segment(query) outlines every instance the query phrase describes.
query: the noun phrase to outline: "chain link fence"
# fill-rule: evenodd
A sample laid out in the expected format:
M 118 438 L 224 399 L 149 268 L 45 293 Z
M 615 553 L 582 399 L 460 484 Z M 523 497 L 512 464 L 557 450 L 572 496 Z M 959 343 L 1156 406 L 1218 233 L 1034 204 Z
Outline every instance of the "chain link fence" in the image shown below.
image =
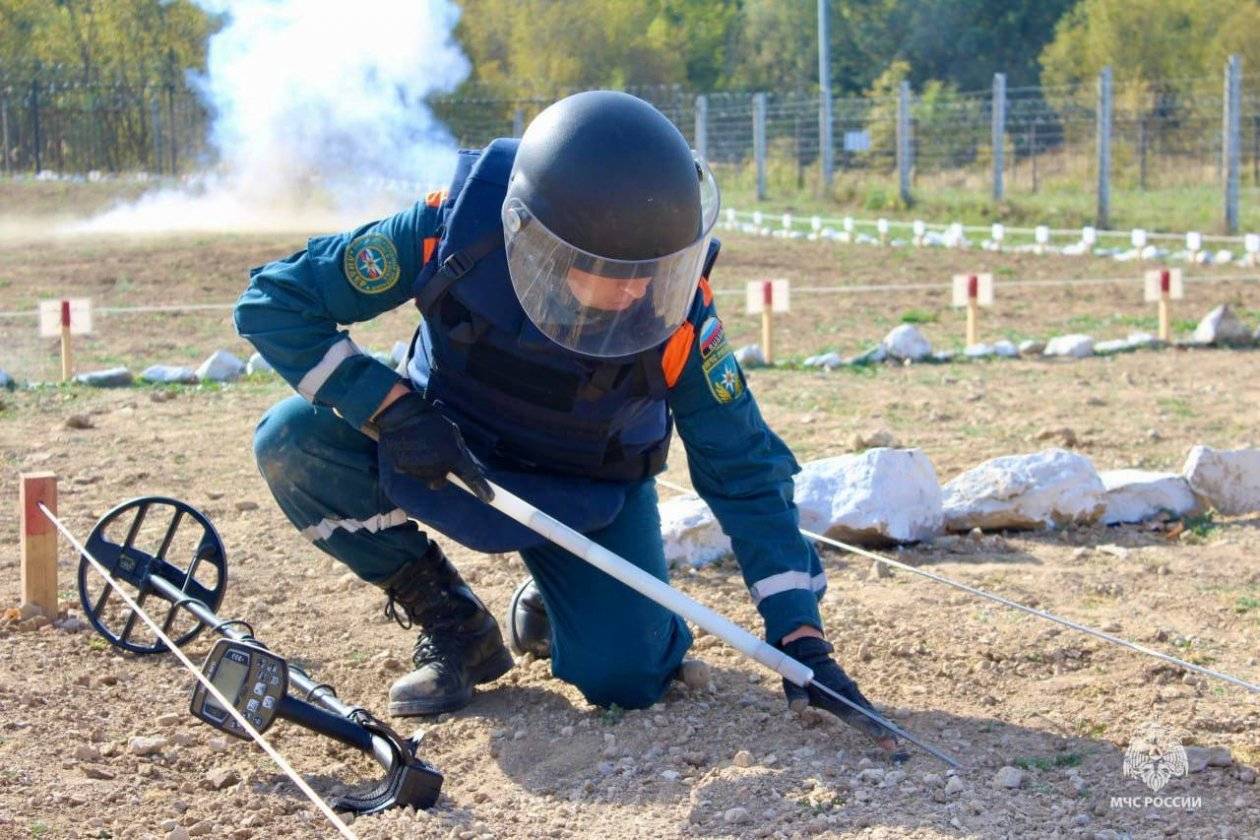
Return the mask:
M 1116 84 L 1111 94 L 1109 139 L 1099 136 L 1100 90 L 1095 84 L 1071 88 L 1044 87 L 961 93 L 934 84 L 903 97 L 836 98 L 831 106 L 834 167 L 829 188 L 835 197 L 881 208 L 899 200 L 908 206 L 917 191 L 961 191 L 998 200 L 1052 189 L 1094 194 L 1100 190 L 1100 149 L 1107 143 L 1110 186 L 1123 191 L 1223 187 L 1233 152 L 1241 185 L 1260 188 L 1260 92 L 1260 78 L 1239 78 L 1241 96 L 1236 135 L 1230 140 L 1224 81 L 1219 77 L 1132 85 Z M 183 173 L 214 165 L 207 132 L 212 116 L 181 75 L 168 74 L 135 80 L 81 81 L 58 67 L 6 75 L 0 67 L 0 161 L 3 173 Z M 813 91 L 696 94 L 676 86 L 631 90 L 659 107 L 720 171 L 725 188 L 761 199 L 821 194 L 819 99 Z M 432 98 L 430 105 L 460 146 L 478 146 L 497 136 L 517 135 L 535 114 L 568 90 L 556 90 L 545 96 L 506 98 L 492 95 Z

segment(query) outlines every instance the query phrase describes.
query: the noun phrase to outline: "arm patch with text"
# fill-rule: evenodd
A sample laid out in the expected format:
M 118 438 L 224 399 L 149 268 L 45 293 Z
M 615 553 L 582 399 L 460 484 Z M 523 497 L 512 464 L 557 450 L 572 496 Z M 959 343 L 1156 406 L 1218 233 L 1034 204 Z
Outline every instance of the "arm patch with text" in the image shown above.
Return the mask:
M 357 237 L 350 242 L 345 253 L 343 269 L 347 279 L 356 289 L 366 294 L 378 294 L 389 290 L 396 284 L 400 276 L 400 266 L 397 250 L 389 237 L 377 232 L 372 232 Z
M 708 387 L 715 400 L 720 404 L 729 404 L 743 394 L 745 388 L 742 373 L 732 350 L 727 341 L 723 324 L 717 316 L 711 316 L 702 323 L 698 335 L 698 345 L 702 367 Z

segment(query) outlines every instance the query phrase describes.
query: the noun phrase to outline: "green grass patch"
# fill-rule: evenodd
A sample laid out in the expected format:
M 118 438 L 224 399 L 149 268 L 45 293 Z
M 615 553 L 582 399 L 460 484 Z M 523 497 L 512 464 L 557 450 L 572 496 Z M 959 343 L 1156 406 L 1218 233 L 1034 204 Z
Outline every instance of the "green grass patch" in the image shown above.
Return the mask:
M 1256 610 L 1260 610 L 1260 598 L 1248 596 L 1239 596 L 1235 604 L 1234 608 L 1237 613 L 1244 614 Z
M 1182 521 L 1186 529 L 1200 538 L 1206 538 L 1214 531 L 1219 529 L 1220 525 L 1214 520 L 1214 511 L 1207 511 L 1207 512 L 1186 518 Z
M 625 716 L 626 710 L 618 705 L 614 703 L 602 710 L 600 717 L 601 721 L 604 725 L 611 726 L 615 725 L 621 722 Z
M 938 318 L 937 313 L 919 309 L 910 309 L 901 314 L 900 319 L 902 323 L 915 324 L 925 324 L 937 322 Z
M 1194 411 L 1186 399 L 1176 397 L 1162 397 L 1157 400 L 1159 407 L 1178 417 L 1187 418 L 1194 416 Z

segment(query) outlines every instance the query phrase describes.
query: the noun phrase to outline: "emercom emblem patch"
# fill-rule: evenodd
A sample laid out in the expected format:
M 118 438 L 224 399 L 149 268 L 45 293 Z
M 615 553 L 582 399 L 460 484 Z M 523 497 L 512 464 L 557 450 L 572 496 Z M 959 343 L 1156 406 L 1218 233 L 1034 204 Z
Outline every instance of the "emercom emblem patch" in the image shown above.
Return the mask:
M 716 401 L 721 404 L 731 403 L 744 392 L 744 383 L 737 361 L 726 339 L 724 328 L 720 320 L 716 316 L 708 318 L 702 325 L 697 339 L 702 362 L 702 367 L 709 388 Z
M 344 259 L 344 273 L 350 283 L 361 292 L 368 294 L 382 293 L 392 288 L 400 278 L 400 268 L 396 248 L 389 238 L 379 233 L 367 233 L 352 240 L 346 251 Z

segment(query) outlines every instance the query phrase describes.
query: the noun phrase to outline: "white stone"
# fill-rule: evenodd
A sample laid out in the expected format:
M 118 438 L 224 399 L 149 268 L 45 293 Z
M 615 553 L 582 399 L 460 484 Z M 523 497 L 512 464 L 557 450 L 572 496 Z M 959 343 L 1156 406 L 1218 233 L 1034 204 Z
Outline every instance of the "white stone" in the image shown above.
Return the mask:
M 941 491 L 934 466 L 920 449 L 875 448 L 859 454 L 834 457 L 806 463 L 795 479 L 795 500 L 800 512 L 801 527 L 837 539 L 868 544 L 924 541 L 940 533 L 943 522 Z
M 145 381 L 157 383 L 195 384 L 198 380 L 195 372 L 188 367 L 158 364 L 145 369 L 139 377 Z
M 1026 339 L 1018 345 L 1019 354 L 1023 356 L 1036 356 L 1042 354 L 1045 348 L 1045 343 L 1034 339 Z
M 1094 346 L 1094 352 L 1099 355 L 1105 355 L 1131 351 L 1133 348 L 1126 339 L 1116 339 L 1097 342 Z
M 943 487 L 943 504 L 946 528 L 952 531 L 968 531 L 972 529 L 1032 529 L 1094 522 L 1104 511 L 1104 487 L 1089 458 L 1061 449 L 1053 448 L 1032 454 L 1005 456 L 989 460 L 959 475 Z
M 107 369 L 82 373 L 72 377 L 75 383 L 96 387 L 122 387 L 131 386 L 134 377 L 128 368 L 121 366 Z
M 686 495 L 669 499 L 659 505 L 662 535 L 666 559 L 670 564 L 685 563 L 691 566 L 703 566 L 729 554 L 731 550 L 730 539 L 723 534 L 714 514 L 705 502 L 696 495 Z
M 235 380 L 245 373 L 246 365 L 236 356 L 225 350 L 217 350 L 203 362 L 196 372 L 198 379 L 202 381 L 229 382 Z
M 1092 355 L 1094 342 L 1090 336 L 1081 334 L 1071 334 L 1053 337 L 1046 345 L 1043 351 L 1044 356 L 1061 356 L 1077 358 L 1083 358 Z
M 805 367 L 821 367 L 830 369 L 842 365 L 845 361 L 838 353 L 832 352 L 827 353 L 808 357 L 801 363 Z
M 984 343 L 971 344 L 964 349 L 964 355 L 968 357 L 977 359 L 990 357 L 995 355 L 995 351 L 992 346 Z
M 994 782 L 999 786 L 1010 789 L 1016 789 L 1022 786 L 1024 779 L 1024 772 L 1017 768 L 1012 766 L 1004 766 L 997 771 L 994 778 Z
M 389 355 L 392 364 L 396 367 L 401 364 L 406 360 L 410 347 L 408 343 L 403 341 L 396 341 L 393 346 Z
M 1182 471 L 1193 491 L 1206 503 L 1224 515 L 1240 515 L 1260 511 L 1260 449 L 1218 450 L 1200 444 L 1192 449 Z
M 901 324 L 890 331 L 883 340 L 882 344 L 889 356 L 897 359 L 919 361 L 930 355 L 932 351 L 931 343 L 914 324 Z
M 128 748 L 131 753 L 138 756 L 145 756 L 155 754 L 161 751 L 163 747 L 165 747 L 169 740 L 163 736 L 133 736 L 128 743 Z
M 1105 509 L 1101 520 L 1104 524 L 1135 523 L 1149 520 L 1165 510 L 1176 516 L 1193 515 L 1199 511 L 1200 505 L 1187 480 L 1182 475 L 1131 469 L 1103 471 L 1099 474 L 1106 491 L 1104 499 Z
M 734 355 L 738 363 L 743 367 L 747 368 L 765 366 L 766 360 L 763 352 L 759 345 L 752 344 L 741 347 L 735 351 Z
M 1159 343 L 1159 339 L 1150 333 L 1138 331 L 1130 333 L 1126 340 L 1132 349 L 1141 349 L 1155 346 Z
M 1251 331 L 1237 317 L 1228 304 L 1222 304 L 1211 311 L 1202 319 L 1196 328 L 1192 338 L 1195 343 L 1222 345 L 1251 343 Z
M 1018 348 L 1010 341 L 1006 339 L 1002 339 L 995 342 L 992 346 L 994 354 L 1003 358 L 1014 358 L 1019 356 L 1020 352 Z
M 246 366 L 246 374 L 251 375 L 265 373 L 274 373 L 274 368 L 260 353 L 256 352 L 250 356 Z

